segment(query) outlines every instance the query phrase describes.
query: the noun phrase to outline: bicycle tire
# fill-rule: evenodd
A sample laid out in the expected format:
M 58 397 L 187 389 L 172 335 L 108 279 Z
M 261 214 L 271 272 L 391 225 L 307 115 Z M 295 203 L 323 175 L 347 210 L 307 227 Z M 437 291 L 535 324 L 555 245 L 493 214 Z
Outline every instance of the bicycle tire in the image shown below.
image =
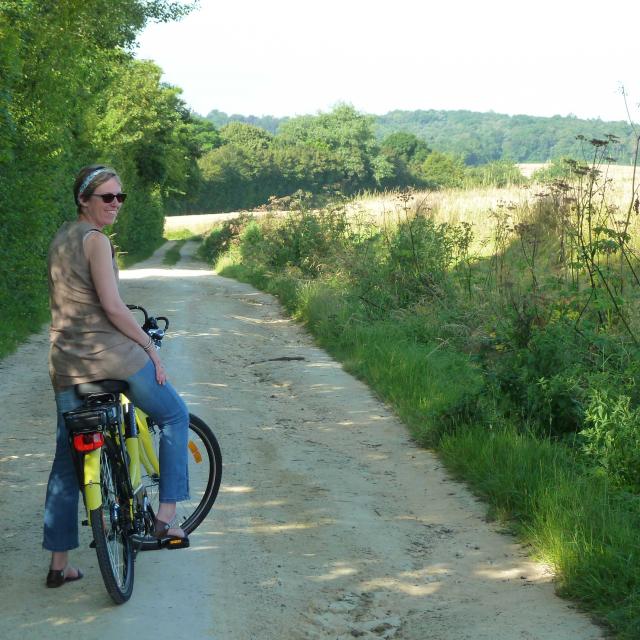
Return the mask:
M 121 474 L 106 442 L 101 451 L 101 463 L 100 474 L 102 505 L 89 514 L 99 566 L 107 591 L 116 604 L 122 604 L 130 599 L 133 590 L 134 576 L 134 550 L 130 532 L 130 526 L 126 513 L 128 503 Z
M 222 471 L 222 455 L 218 441 L 209 426 L 197 416 L 189 413 L 189 479 L 191 499 L 177 503 L 177 521 L 176 526 L 182 528 L 188 536 L 199 526 L 210 511 L 217 497 L 221 481 Z M 159 476 L 146 474 L 143 469 L 142 479 L 153 513 L 157 513 L 159 505 Z M 157 539 L 148 535 L 142 538 L 135 536 L 135 542 L 143 550 L 156 549 L 160 546 Z M 156 426 L 151 432 L 155 450 L 158 454 L 160 432 Z

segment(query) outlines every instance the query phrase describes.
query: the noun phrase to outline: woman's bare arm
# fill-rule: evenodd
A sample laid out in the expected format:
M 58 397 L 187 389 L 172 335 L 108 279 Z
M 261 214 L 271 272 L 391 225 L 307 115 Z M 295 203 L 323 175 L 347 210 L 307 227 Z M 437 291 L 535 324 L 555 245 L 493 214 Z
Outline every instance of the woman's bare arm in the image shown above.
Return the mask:
M 141 328 L 133 315 L 121 298 L 118 289 L 112 262 L 111 244 L 106 236 L 98 232 L 94 232 L 87 235 L 84 242 L 84 250 L 89 263 L 91 274 L 96 291 L 102 307 L 111 323 L 122 333 L 136 342 L 143 347 L 147 345 L 149 337 Z M 156 365 L 156 379 L 162 385 L 166 380 L 166 374 L 156 350 L 153 348 L 146 352 Z

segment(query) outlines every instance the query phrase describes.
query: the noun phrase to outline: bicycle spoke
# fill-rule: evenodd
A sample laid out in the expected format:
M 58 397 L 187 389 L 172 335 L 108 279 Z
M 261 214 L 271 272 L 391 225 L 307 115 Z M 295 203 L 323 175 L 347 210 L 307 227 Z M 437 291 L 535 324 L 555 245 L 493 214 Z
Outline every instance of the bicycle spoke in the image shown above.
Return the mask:
M 108 446 L 105 446 L 101 453 L 101 475 L 102 505 L 90 514 L 100 569 L 108 592 L 116 603 L 120 604 L 128 600 L 133 588 L 133 551 L 126 520 L 122 511 L 128 507 L 120 492 L 122 484 L 116 476 L 118 472 L 112 460 Z
M 108 498 L 107 504 L 108 512 L 108 527 L 105 527 L 107 543 L 107 549 L 109 556 L 111 565 L 114 571 L 116 582 L 120 585 L 124 585 L 124 570 L 123 545 L 119 543 L 119 538 L 122 533 L 118 533 L 117 529 L 120 525 L 117 520 L 114 524 L 114 519 L 113 508 L 119 509 L 118 498 L 113 489 L 116 485 L 112 473 L 111 465 L 107 465 L 105 471 L 105 480 Z M 103 510 L 103 523 L 106 519 Z

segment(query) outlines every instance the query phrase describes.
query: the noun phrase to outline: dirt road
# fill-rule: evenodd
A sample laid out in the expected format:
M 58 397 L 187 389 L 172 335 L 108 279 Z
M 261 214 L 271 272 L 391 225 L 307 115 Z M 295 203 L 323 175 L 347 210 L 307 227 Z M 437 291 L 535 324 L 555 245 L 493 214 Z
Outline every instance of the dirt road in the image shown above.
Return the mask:
M 220 278 L 189 257 L 194 247 L 187 243 L 177 267 L 161 268 L 160 254 L 122 275 L 123 298 L 169 316 L 173 322 L 163 352 L 172 380 L 194 412 L 215 428 L 224 454 L 223 487 L 212 513 L 194 535 L 189 550 L 144 552 L 137 558 L 134 596 L 124 607 L 112 606 L 102 583 L 87 528 L 81 528 L 81 546 L 73 558 L 85 571 L 85 580 L 54 590 L 43 587 L 48 558 L 41 546 L 42 505 L 53 445 L 54 403 L 46 372 L 47 335 L 43 331 L 0 364 L 0 404 L 3 409 L 0 445 L 0 637 L 5 640 L 31 638 L 99 638 L 255 640 L 390 638 L 413 640 L 591 640 L 604 636 L 588 619 L 556 596 L 546 569 L 529 561 L 515 542 L 484 521 L 484 507 L 460 484 L 450 479 L 435 456 L 414 446 L 403 427 L 363 384 L 350 377 L 295 324 L 284 318 L 276 300 L 245 285 Z

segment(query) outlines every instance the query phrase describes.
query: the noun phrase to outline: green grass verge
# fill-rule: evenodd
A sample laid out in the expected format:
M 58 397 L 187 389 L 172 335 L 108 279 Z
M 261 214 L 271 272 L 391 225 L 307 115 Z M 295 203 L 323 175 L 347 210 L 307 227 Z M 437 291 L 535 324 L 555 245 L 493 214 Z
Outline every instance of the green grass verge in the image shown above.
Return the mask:
M 117 258 L 119 269 L 126 269 L 131 267 L 135 264 L 151 257 L 156 250 L 164 244 L 166 240 L 162 237 L 158 242 L 151 246 L 149 246 L 145 249 L 138 252 L 119 253 Z
M 640 528 L 640 498 L 611 490 L 605 478 L 583 465 L 567 447 L 523 433 L 499 420 L 492 424 L 491 401 L 487 399 L 481 374 L 467 356 L 443 345 L 418 343 L 400 321 L 367 323 L 357 320 L 347 295 L 325 283 L 303 282 L 282 274 L 271 274 L 261 269 L 250 270 L 227 255 L 215 265 L 219 274 L 244 281 L 278 296 L 289 313 L 306 324 L 322 346 L 367 384 L 396 411 L 418 441 L 436 449 L 449 469 L 465 481 L 488 502 L 491 515 L 506 522 L 532 548 L 534 556 L 550 564 L 556 572 L 559 593 L 574 600 L 610 625 L 620 640 L 637 639 L 640 626 L 640 546 L 637 533 Z
M 181 240 L 177 240 L 166 252 L 163 258 L 163 264 L 170 266 L 176 265 L 180 258 L 180 253 L 182 248 L 186 241 L 186 238 Z
M 164 235 L 165 240 L 181 240 L 185 241 L 190 240 L 195 240 L 197 239 L 202 240 L 202 234 L 194 234 L 194 232 L 188 229 L 175 229 L 177 230 L 169 231 L 165 230 Z
M 637 532 L 640 528 L 640 499 L 612 491 L 606 478 L 583 466 L 571 450 L 562 445 L 519 433 L 508 427 L 490 430 L 466 427 L 444 435 L 438 449 L 448 468 L 468 482 L 473 489 L 487 500 L 495 517 L 505 517 L 522 539 L 531 545 L 535 555 L 552 566 L 557 572 L 559 593 L 575 600 L 607 622 L 625 639 L 637 638 L 640 627 L 640 551 Z

